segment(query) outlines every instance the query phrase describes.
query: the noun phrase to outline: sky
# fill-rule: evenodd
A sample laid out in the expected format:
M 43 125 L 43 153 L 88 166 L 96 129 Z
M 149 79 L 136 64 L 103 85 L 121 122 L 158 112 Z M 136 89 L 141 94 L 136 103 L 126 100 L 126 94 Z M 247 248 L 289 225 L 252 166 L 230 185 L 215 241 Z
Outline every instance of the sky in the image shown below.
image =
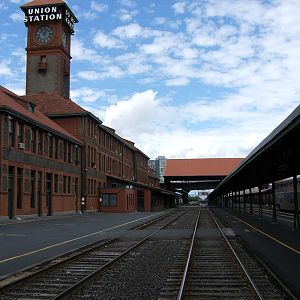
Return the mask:
M 78 19 L 72 39 L 71 90 L 71 99 L 101 119 L 104 124 L 115 129 L 117 134 L 131 141 L 152 159 L 160 155 L 170 158 L 231 157 L 244 157 L 293 111 L 300 104 L 300 0 L 194 0 L 182 1 L 160 0 L 71 0 L 66 2 Z M 0 0 L 0 84 L 20 95 L 25 95 L 26 45 L 26 28 L 23 22 L 23 14 L 19 6 L 30 1 L 14 0 Z

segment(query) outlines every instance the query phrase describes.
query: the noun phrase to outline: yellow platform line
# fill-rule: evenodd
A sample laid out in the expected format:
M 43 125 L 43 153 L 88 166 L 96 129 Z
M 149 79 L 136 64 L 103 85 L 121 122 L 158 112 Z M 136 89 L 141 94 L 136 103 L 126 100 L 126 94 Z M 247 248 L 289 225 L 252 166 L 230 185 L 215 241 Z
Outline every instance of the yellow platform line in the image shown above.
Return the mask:
M 122 224 L 118 225 L 105 229 L 95 232 L 82 236 L 68 240 L 58 243 L 42 248 L 29 252 L 18 255 L 1 260 L 0 259 L 0 264 L 16 259 L 24 257 L 37 253 L 66 244 L 76 241 L 95 235 L 100 234 L 107 231 L 121 227 L 147 218 L 154 216 L 158 214 L 161 214 L 161 212 L 159 212 L 152 215 L 141 218 Z
M 264 232 L 250 224 L 233 215 L 229 213 L 225 212 L 227 215 L 231 216 L 236 219 L 258 232 L 274 241 L 288 249 L 296 253 L 296 254 L 300 255 L 300 251 L 282 242 L 276 238 Z

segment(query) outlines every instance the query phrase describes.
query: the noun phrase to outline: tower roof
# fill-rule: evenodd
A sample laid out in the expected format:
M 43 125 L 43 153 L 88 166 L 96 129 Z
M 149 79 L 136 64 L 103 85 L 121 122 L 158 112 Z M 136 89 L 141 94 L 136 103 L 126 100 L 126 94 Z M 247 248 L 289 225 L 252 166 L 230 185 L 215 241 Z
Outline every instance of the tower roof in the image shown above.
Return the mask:
M 55 4 L 67 4 L 62 0 L 35 0 L 28 2 L 21 6 L 21 8 L 36 6 L 45 6 Z

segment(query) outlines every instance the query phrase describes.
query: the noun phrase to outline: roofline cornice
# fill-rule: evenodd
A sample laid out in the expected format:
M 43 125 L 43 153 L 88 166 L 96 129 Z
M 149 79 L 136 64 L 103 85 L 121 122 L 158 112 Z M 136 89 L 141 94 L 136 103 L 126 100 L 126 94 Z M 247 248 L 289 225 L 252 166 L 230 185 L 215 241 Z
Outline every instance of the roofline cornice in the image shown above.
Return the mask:
M 60 114 L 54 113 L 56 114 L 49 113 L 45 113 L 46 116 L 53 118 L 68 117 L 72 117 L 77 116 L 75 117 L 82 116 L 80 117 L 88 116 L 94 119 L 97 123 L 102 124 L 103 122 L 97 117 L 91 113 L 87 111 L 83 112 L 73 113 L 64 113 Z

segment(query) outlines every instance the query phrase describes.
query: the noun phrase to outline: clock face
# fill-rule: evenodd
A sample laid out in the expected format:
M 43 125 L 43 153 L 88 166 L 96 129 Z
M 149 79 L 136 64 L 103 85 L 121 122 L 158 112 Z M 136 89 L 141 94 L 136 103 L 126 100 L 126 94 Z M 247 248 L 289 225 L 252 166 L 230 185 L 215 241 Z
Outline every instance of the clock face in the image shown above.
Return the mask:
M 42 26 L 38 28 L 36 32 L 36 39 L 41 43 L 46 43 L 50 41 L 53 36 L 53 31 L 51 27 L 49 26 Z
M 63 47 L 66 48 L 67 44 L 67 36 L 65 31 L 62 32 L 62 37 L 61 38 Z

